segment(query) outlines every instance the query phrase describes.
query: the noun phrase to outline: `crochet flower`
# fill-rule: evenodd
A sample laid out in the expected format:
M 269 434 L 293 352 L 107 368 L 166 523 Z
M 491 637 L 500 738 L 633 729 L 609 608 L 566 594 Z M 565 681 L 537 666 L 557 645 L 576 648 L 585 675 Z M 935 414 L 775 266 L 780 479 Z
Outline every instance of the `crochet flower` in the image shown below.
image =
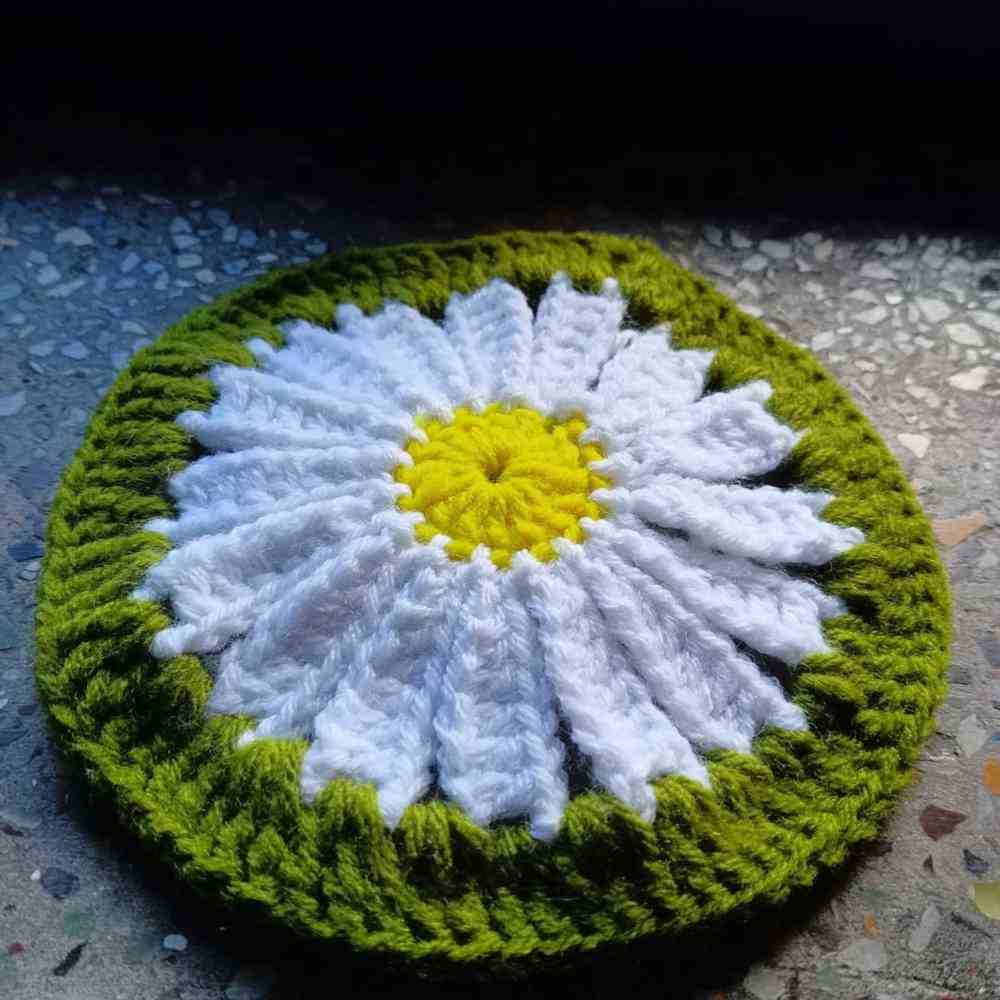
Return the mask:
M 208 412 L 185 412 L 177 419 L 208 451 L 168 481 L 178 516 L 148 525 L 174 542 L 135 596 L 171 602 L 174 622 L 153 640 L 154 655 L 218 654 L 209 712 L 247 715 L 257 722 L 240 740 L 306 739 L 300 786 L 308 801 L 339 777 L 374 784 L 385 821 L 394 827 L 407 807 L 435 788 L 479 823 L 527 816 L 533 835 L 548 840 L 557 834 L 574 769 L 651 820 L 657 805 L 651 781 L 676 774 L 709 784 L 703 754 L 718 747 L 747 752 L 761 727 L 806 728 L 804 715 L 758 662 L 793 664 L 826 648 L 820 621 L 845 609 L 816 585 L 781 570 L 782 564 L 820 566 L 861 540 L 861 532 L 819 519 L 830 494 L 745 483 L 778 467 L 800 437 L 766 411 L 769 385 L 757 380 L 725 392 L 703 393 L 712 352 L 672 349 L 665 327 L 639 332 L 622 327 L 626 303 L 610 278 L 600 294 L 580 293 L 558 274 L 533 312 L 522 291 L 500 280 L 451 299 L 440 324 L 397 302 L 368 317 L 351 304 L 338 307 L 333 332 L 298 320 L 287 327 L 284 348 L 250 340 L 258 368 L 221 364 L 208 373 L 219 394 Z

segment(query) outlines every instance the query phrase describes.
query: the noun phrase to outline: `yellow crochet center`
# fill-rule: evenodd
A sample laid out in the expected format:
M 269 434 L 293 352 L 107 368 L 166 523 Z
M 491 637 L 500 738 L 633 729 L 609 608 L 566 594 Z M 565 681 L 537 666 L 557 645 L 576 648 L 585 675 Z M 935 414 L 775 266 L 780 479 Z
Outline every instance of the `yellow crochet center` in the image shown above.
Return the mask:
M 452 421 L 417 420 L 429 439 L 424 443 L 413 438 L 406 446 L 414 464 L 397 466 L 394 478 L 410 487 L 410 494 L 399 497 L 398 506 L 404 511 L 420 511 L 426 519 L 415 527 L 418 538 L 426 543 L 439 534 L 451 539 L 444 548 L 453 559 L 468 559 L 479 544 L 489 547 L 494 565 L 507 568 L 515 551 L 528 550 L 543 562 L 557 558 L 552 539 L 562 537 L 578 542 L 584 539 L 580 518 L 602 518 L 606 511 L 589 496 L 593 490 L 610 485 L 608 480 L 589 469 L 589 463 L 606 457 L 597 443 L 578 443 L 588 424 L 579 416 L 561 422 L 524 407 L 507 408 L 497 402 L 478 413 L 465 408 L 456 409 Z

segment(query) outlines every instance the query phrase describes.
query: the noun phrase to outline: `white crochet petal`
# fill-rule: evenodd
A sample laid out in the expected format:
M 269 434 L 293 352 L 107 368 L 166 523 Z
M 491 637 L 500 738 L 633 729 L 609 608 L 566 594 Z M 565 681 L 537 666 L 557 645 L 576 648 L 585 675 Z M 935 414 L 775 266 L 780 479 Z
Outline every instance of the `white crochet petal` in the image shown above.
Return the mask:
M 448 338 L 442 327 L 423 316 L 413 308 L 397 302 L 389 302 L 373 316 L 366 316 L 354 305 L 341 305 L 336 312 L 338 332 L 360 341 L 378 355 L 388 348 L 413 371 L 448 398 L 451 404 L 457 406 L 467 402 L 473 389 L 469 371 L 462 357 Z
M 198 438 L 203 445 L 218 452 L 235 450 L 258 446 L 279 449 L 329 448 L 343 446 L 351 441 L 351 433 L 325 431 L 317 429 L 305 430 L 278 422 L 267 424 L 258 415 L 235 412 L 225 404 L 215 404 L 209 412 L 188 411 L 178 416 L 177 423 Z
M 256 589 L 256 607 L 246 634 L 223 650 L 215 686 L 209 700 L 209 711 L 220 713 L 247 713 L 261 720 L 245 740 L 270 736 L 300 736 L 310 732 L 316 714 L 325 706 L 345 670 L 345 650 L 366 635 L 365 615 L 371 606 L 395 598 L 394 579 L 413 563 L 429 557 L 430 547 L 414 545 L 408 522 L 398 513 L 383 514 L 317 551 L 293 570 L 272 574 Z
M 391 472 L 397 465 L 413 461 L 401 448 L 387 443 L 360 446 L 345 446 L 327 449 L 299 449 L 280 451 L 272 448 L 254 447 L 235 452 L 206 455 L 172 476 L 168 483 L 168 493 L 175 499 L 181 522 L 188 513 L 210 513 L 221 504 L 258 504 L 275 503 L 303 496 L 308 492 L 322 487 L 384 477 L 391 478 Z
M 383 394 L 377 380 L 378 370 L 372 370 L 371 362 L 352 368 L 341 365 L 338 359 L 344 348 L 334 332 L 303 321 L 293 321 L 283 325 L 285 345 L 277 349 L 261 338 L 252 338 L 245 343 L 257 360 L 258 370 L 294 387 L 317 391 L 330 398 L 332 406 L 357 407 L 359 418 L 374 404 L 384 420 L 408 415 L 406 408 L 390 394 Z
M 561 555 L 588 591 L 608 630 L 629 654 L 631 665 L 682 735 L 700 749 L 726 748 L 746 751 L 759 728 L 770 720 L 801 729 L 804 723 L 801 711 L 789 703 L 777 682 L 763 676 L 753 663 L 740 655 L 731 643 L 683 606 L 662 586 L 603 544 L 590 544 L 587 549 L 564 541 L 557 545 Z
M 740 556 L 771 564 L 794 563 L 821 565 L 860 542 L 864 535 L 856 528 L 839 526 L 822 520 L 816 515 L 833 499 L 831 494 L 765 486 L 752 489 L 732 484 L 706 483 L 696 479 L 663 473 L 636 490 L 620 487 L 595 491 L 592 497 L 612 512 L 632 514 L 649 524 L 685 532 L 702 545 L 732 555 Z
M 843 604 L 812 584 L 742 558 L 720 555 L 678 539 L 670 538 L 630 516 L 624 515 L 611 519 L 583 522 L 587 531 L 612 546 L 627 562 L 631 562 L 673 592 L 686 606 L 725 633 L 746 643 L 749 647 L 793 665 L 811 654 L 829 650 L 822 633 L 821 620 L 844 612 Z
M 386 824 L 394 828 L 407 806 L 425 794 L 431 784 L 435 749 L 433 719 L 442 670 L 452 644 L 455 579 L 458 569 L 436 544 L 408 549 L 395 564 L 389 563 L 378 577 L 377 591 L 361 601 L 323 667 L 325 677 L 337 681 L 334 691 L 326 684 L 306 693 L 312 703 L 296 706 L 301 718 L 313 721 L 313 741 L 305 756 L 301 780 L 304 797 L 309 802 L 334 779 L 344 777 L 375 785 Z M 375 590 L 375 582 L 361 586 Z
M 670 412 L 681 410 L 701 397 L 714 352 L 695 350 L 673 350 L 666 327 L 657 327 L 646 332 L 628 334 L 617 351 L 601 369 L 589 411 L 592 422 L 583 440 L 599 440 L 602 434 L 613 440 L 621 440 L 648 429 Z
M 454 294 L 445 310 L 444 327 L 450 341 L 462 359 L 469 374 L 473 405 L 480 408 L 494 401 L 514 402 L 529 387 L 533 340 L 533 317 L 524 293 L 504 281 L 497 279 L 470 295 Z
M 671 720 L 654 702 L 642 681 L 633 672 L 629 656 L 604 625 L 601 613 L 566 561 L 560 558 L 524 578 L 529 612 L 537 623 L 545 668 L 552 683 L 561 713 L 570 725 L 573 741 L 590 761 L 595 782 L 613 793 L 649 820 L 655 814 L 656 798 L 648 782 L 663 774 L 679 774 L 707 784 L 707 771 Z
M 156 519 L 147 524 L 147 530 L 159 531 L 176 544 L 182 544 L 209 534 L 225 533 L 237 527 L 256 523 L 276 513 L 297 511 L 305 505 L 327 500 L 363 495 L 372 499 L 373 511 L 392 509 L 399 497 L 407 492 L 407 488 L 388 477 L 375 479 L 359 479 L 316 486 L 280 500 L 243 504 L 235 500 L 218 501 L 210 510 L 190 511 L 178 520 Z
M 288 448 L 325 448 L 348 445 L 355 448 L 371 443 L 404 444 L 414 428 L 412 418 L 399 412 L 386 412 L 373 400 L 360 404 L 331 398 L 327 393 L 298 384 L 290 383 L 264 371 L 234 366 L 216 366 L 207 375 L 220 391 L 218 399 L 207 412 L 189 411 L 181 415 L 178 422 L 197 436 L 202 445 L 215 450 L 231 450 L 255 447 Z
M 445 389 L 433 373 L 418 366 L 395 345 L 383 341 L 374 352 L 364 337 L 355 337 L 340 331 L 332 331 L 301 321 L 296 321 L 284 327 L 287 346 L 278 350 L 260 339 L 248 342 L 262 369 L 284 380 L 325 392 L 337 399 L 369 405 L 374 402 L 387 416 L 410 415 L 418 411 L 449 419 L 453 410 Z
M 442 791 L 465 810 L 473 821 L 485 825 L 496 819 L 528 816 L 533 835 L 547 841 L 555 836 L 569 795 L 552 689 L 544 673 L 538 669 L 540 658 L 536 626 L 518 592 L 533 566 L 523 564 L 509 573 L 496 570 L 485 547 L 480 547 L 455 579 L 462 601 L 453 634 L 453 645 L 442 676 L 440 704 L 434 723 L 439 742 L 439 781 Z
M 771 396 L 772 388 L 764 381 L 755 381 L 729 391 L 709 395 L 687 407 L 668 413 L 638 432 L 617 435 L 606 430 L 601 414 L 595 414 L 591 427 L 605 447 L 608 457 L 592 464 L 592 468 L 623 486 L 639 488 L 665 472 L 710 481 L 731 481 L 764 474 L 778 467 L 802 436 L 776 419 L 761 405 Z
M 526 400 L 533 406 L 560 418 L 588 409 L 592 385 L 596 383 L 602 367 L 618 343 L 625 305 L 616 281 L 607 278 L 600 295 L 577 292 L 564 272 L 553 279 L 539 304 L 534 324 L 534 341 L 530 371 L 531 383 L 521 388 Z
M 135 597 L 152 601 L 169 597 L 175 623 L 157 634 L 151 650 L 159 657 L 174 656 L 184 652 L 211 652 L 249 628 L 256 614 L 269 604 L 271 589 L 289 587 L 290 574 L 307 570 L 318 560 L 329 558 L 343 540 L 361 532 L 370 534 L 378 523 L 392 524 L 398 533 L 405 533 L 415 517 L 386 509 L 385 497 L 372 492 L 309 503 L 263 516 L 253 523 L 197 538 L 170 550 L 147 574 Z

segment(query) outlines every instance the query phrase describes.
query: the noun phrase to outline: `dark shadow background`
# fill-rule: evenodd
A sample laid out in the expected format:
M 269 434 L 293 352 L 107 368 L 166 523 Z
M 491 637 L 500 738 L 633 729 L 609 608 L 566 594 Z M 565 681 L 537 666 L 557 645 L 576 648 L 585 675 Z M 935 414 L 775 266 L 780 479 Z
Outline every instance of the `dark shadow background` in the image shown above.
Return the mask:
M 284 21 L 273 8 L 239 16 L 199 9 L 183 31 L 183 11 L 150 11 L 141 30 L 100 11 L 75 24 L 11 16 L 0 58 L 0 108 L 5 112 L 4 161 L 10 170 L 45 164 L 79 172 L 109 168 L 179 174 L 197 166 L 231 179 L 253 176 L 307 190 L 329 189 L 343 180 L 391 213 L 479 212 L 489 216 L 592 205 L 679 215 L 780 213 L 800 218 L 909 220 L 927 225 L 992 226 L 1000 219 L 1000 30 L 990 4 L 790 3 L 779 0 L 690 0 L 686 3 L 458 4 L 295 8 Z

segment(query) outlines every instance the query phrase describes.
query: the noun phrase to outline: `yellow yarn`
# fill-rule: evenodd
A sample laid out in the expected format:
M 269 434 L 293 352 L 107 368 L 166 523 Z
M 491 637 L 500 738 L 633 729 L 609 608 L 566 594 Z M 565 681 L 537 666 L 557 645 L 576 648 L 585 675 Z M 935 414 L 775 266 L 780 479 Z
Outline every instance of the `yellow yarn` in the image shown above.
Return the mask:
M 605 510 L 589 496 L 593 490 L 610 485 L 608 480 L 589 469 L 589 463 L 606 457 L 597 443 L 578 443 L 588 424 L 579 415 L 562 422 L 525 407 L 507 408 L 496 402 L 479 412 L 459 407 L 450 422 L 423 419 L 418 422 L 427 437 L 426 443 L 413 438 L 406 446 L 414 464 L 397 466 L 394 477 L 411 490 L 397 501 L 401 510 L 421 512 L 426 519 L 416 526 L 417 537 L 426 542 L 441 534 L 451 539 L 444 548 L 453 559 L 468 559 L 479 544 L 489 547 L 494 565 L 506 569 L 515 551 L 527 549 L 543 562 L 557 558 L 551 540 L 560 536 L 579 542 L 584 538 L 580 518 L 603 518 Z

